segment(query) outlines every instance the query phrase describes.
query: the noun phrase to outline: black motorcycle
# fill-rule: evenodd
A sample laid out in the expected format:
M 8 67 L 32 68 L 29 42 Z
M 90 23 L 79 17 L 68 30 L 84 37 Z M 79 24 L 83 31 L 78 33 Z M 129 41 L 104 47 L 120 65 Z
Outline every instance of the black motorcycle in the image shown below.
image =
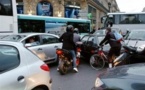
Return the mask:
M 63 49 L 58 49 L 57 48 L 56 53 L 58 57 L 59 62 L 59 66 L 58 66 L 60 74 L 63 75 L 67 73 L 69 69 L 72 69 L 73 67 L 73 61 L 71 53 L 67 50 Z M 80 47 L 77 46 L 76 55 L 76 62 L 77 68 L 79 66 L 80 62 L 80 54 L 81 50 Z
M 123 46 L 124 50 L 124 53 L 123 53 L 118 57 L 114 60 L 114 66 L 124 65 L 127 64 L 131 64 L 145 62 L 145 48 L 143 47 L 137 47 L 127 46 Z

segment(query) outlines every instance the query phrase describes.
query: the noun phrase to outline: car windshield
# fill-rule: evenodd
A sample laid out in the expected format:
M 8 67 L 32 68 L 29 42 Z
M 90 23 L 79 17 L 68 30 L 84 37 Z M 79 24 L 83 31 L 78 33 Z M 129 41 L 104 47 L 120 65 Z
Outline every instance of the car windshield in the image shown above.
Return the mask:
M 87 41 L 90 36 L 87 35 L 82 38 L 82 42 L 83 42 Z
M 100 35 L 105 35 L 105 30 L 97 30 L 95 33 L 95 34 Z
M 23 38 L 27 36 L 25 35 L 2 35 L 1 37 L 0 35 L 0 40 L 3 41 L 16 41 L 16 42 L 22 39 Z
M 127 36 L 125 39 L 128 40 L 145 40 L 145 31 L 141 31 L 135 30 L 137 31 L 131 31 Z
M 99 44 L 104 38 L 104 36 L 98 36 Z

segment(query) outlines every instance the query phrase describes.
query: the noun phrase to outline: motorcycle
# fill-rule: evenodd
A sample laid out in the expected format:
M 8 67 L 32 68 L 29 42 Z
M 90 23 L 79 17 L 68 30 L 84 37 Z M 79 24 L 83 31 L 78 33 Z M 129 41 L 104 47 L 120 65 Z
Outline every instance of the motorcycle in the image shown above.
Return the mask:
M 114 67 L 121 65 L 131 64 L 136 63 L 145 62 L 145 49 L 145 45 L 139 46 L 140 47 L 135 47 L 136 45 L 134 47 L 132 46 L 123 46 L 124 50 L 124 52 L 118 57 L 114 60 Z M 143 60 L 144 60 L 144 61 L 140 61 Z
M 60 74 L 63 75 L 67 73 L 69 69 L 72 69 L 73 67 L 73 61 L 71 53 L 67 50 L 63 49 L 57 49 L 56 52 L 57 56 L 58 54 L 59 66 L 58 66 Z M 81 44 L 77 44 L 76 57 L 76 66 L 78 67 L 80 63 L 80 56 L 81 48 Z

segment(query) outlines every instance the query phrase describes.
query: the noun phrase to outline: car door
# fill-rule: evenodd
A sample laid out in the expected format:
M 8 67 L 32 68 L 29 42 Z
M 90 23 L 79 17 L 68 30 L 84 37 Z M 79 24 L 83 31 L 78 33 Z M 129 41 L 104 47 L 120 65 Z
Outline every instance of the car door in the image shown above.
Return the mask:
M 36 55 L 43 61 L 47 60 L 47 56 L 43 49 L 43 45 L 41 43 L 40 39 L 40 35 L 36 35 L 28 37 L 26 39 L 21 42 L 26 44 L 24 45 Z M 31 45 L 27 47 L 28 44 L 29 44 Z M 34 42 L 30 42 L 32 41 L 32 38 Z
M 94 35 L 87 35 L 83 37 L 82 40 L 83 44 L 81 54 L 83 57 L 88 58 L 90 57 L 92 45 L 94 44 L 93 39 L 94 39 Z
M 20 54 L 16 47 L 5 45 L 0 45 L 0 58 L 1 56 L 0 61 L 0 90 L 23 90 L 25 89 L 27 85 L 25 84 L 27 84 L 25 78 L 27 76 L 28 72 L 26 68 L 24 67 L 22 67 L 21 55 Z
M 103 46 L 103 50 L 106 52 L 108 52 L 110 48 L 110 46 L 111 45 L 107 44 Z M 102 35 L 98 36 L 99 43 L 106 37 L 104 36 L 100 36 Z
M 41 35 L 42 45 L 43 47 L 42 48 L 45 53 L 46 53 L 47 59 L 45 60 L 50 60 L 48 61 L 53 60 L 56 58 L 56 49 L 58 48 L 62 48 L 62 43 L 59 42 L 58 37 L 57 37 L 50 35 Z

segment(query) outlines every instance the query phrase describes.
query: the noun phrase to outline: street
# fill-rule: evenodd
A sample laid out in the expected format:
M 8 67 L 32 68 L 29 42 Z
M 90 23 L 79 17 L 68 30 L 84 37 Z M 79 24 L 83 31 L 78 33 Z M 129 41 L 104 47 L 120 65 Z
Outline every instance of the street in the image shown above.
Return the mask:
M 52 89 L 53 90 L 92 90 L 90 89 L 94 86 L 97 73 L 97 71 L 91 68 L 89 64 L 86 62 L 81 62 L 81 64 L 78 69 L 79 71 L 78 73 L 74 73 L 73 71 L 68 72 L 66 75 L 60 75 L 58 71 L 57 73 L 57 65 L 50 65 L 51 72 L 51 76 L 53 80 Z

